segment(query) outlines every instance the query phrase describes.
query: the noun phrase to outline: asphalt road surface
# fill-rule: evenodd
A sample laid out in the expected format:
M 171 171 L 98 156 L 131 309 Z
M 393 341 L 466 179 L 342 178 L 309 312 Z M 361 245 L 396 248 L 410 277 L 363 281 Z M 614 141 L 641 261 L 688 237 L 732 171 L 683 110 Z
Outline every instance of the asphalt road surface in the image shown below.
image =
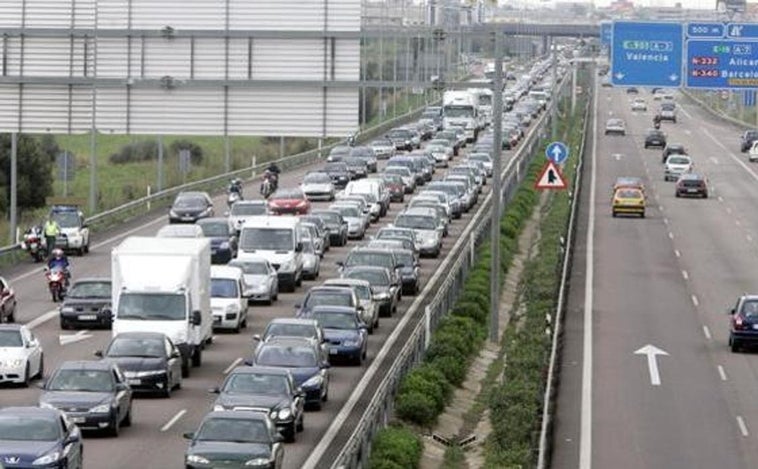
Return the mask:
M 679 95 L 678 123 L 662 123 L 669 142 L 684 143 L 695 162 L 695 170 L 710 179 L 709 199 L 675 198 L 673 182 L 664 182 L 660 149 L 644 149 L 644 131 L 651 127 L 653 111 L 657 106 L 650 93 L 640 90 L 648 102 L 648 112 L 631 112 L 630 103 L 634 95 L 627 95 L 624 89 L 599 88 L 596 112 L 597 128 L 594 159 L 587 155 L 567 315 L 552 460 L 553 468 L 758 468 L 758 356 L 754 353 L 733 354 L 728 350 L 728 310 L 743 292 L 755 293 L 758 286 L 758 217 L 754 216 L 758 195 L 758 167 L 747 162 L 746 155 L 739 152 L 739 129 L 715 119 Z M 642 176 L 649 199 L 646 219 L 610 216 L 611 186 L 617 176 Z M 627 136 L 603 136 L 604 125 L 609 117 L 622 117 L 627 123 Z M 645 351 L 655 351 L 655 357 L 648 358 Z
M 139 397 L 134 402 L 132 427 L 124 428 L 117 439 L 85 434 L 85 466 L 95 468 L 161 468 L 182 467 L 187 443 L 181 436 L 184 432 L 194 431 L 202 418 L 210 409 L 215 396 L 207 391 L 220 384 L 226 374 L 252 351 L 252 335 L 260 333 L 271 318 L 294 316 L 294 304 L 301 301 L 310 286 L 337 275 L 336 265 L 357 242 L 351 240 L 346 247 L 332 247 L 322 260 L 320 276 L 316 281 L 307 281 L 294 293 L 281 293 L 274 306 L 253 306 L 248 309 L 249 327 L 240 334 L 216 334 L 214 342 L 204 351 L 202 367 L 193 369 L 190 378 L 184 380 L 182 389 L 173 393 L 171 399 Z M 17 321 L 31 326 L 44 347 L 47 375 L 64 360 L 94 359 L 93 352 L 104 347 L 112 336 L 108 330 L 60 331 L 56 306 L 50 300 L 41 266 L 25 264 L 6 271 L 4 275 L 15 289 L 19 303 Z M 380 328 L 369 338 L 368 361 L 361 367 L 336 366 L 331 368 L 330 398 L 321 411 L 308 412 L 305 417 L 305 431 L 299 434 L 296 443 L 286 445 L 284 467 L 300 467 L 335 417 L 366 369 L 413 299 L 405 295 L 394 318 L 381 318 Z M 165 215 L 145 217 L 93 237 L 92 252 L 84 257 L 71 257 L 73 278 L 110 276 L 110 251 L 125 237 L 131 235 L 151 236 L 168 221 Z M 449 237 L 444 238 L 443 252 L 438 259 L 422 259 L 422 285 L 429 279 L 473 214 L 473 210 L 451 223 Z M 1 405 L 37 405 L 39 389 L 33 386 L 27 389 L 10 387 L 0 389 Z M 280 187 L 290 187 L 299 184 L 304 173 L 315 168 L 309 167 L 282 175 Z M 373 225 L 367 235 L 377 232 L 378 228 L 391 222 L 403 206 L 394 202 L 386 217 Z M 223 196 L 214 197 L 216 214 L 224 214 L 227 199 Z M 78 340 L 67 339 L 67 345 L 61 345 L 61 337 L 79 333 Z M 247 196 L 257 193 L 257 184 L 246 187 Z M 505 166 L 512 152 L 505 152 L 503 159 Z M 438 169 L 435 178 L 443 177 L 445 169 Z M 486 185 L 480 201 L 490 188 Z M 315 202 L 313 207 L 329 205 Z M 456 157 L 451 163 L 459 162 L 462 157 Z

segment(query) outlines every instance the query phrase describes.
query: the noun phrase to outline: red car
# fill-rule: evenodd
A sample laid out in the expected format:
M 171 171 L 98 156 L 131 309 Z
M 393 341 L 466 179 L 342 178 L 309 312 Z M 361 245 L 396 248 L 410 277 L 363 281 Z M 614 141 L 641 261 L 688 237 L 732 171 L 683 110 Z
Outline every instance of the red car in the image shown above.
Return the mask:
M 271 213 L 276 215 L 287 214 L 293 214 L 297 215 L 306 214 L 310 211 L 311 205 L 300 188 L 288 188 L 286 189 L 280 189 L 270 196 L 268 200 L 268 208 Z

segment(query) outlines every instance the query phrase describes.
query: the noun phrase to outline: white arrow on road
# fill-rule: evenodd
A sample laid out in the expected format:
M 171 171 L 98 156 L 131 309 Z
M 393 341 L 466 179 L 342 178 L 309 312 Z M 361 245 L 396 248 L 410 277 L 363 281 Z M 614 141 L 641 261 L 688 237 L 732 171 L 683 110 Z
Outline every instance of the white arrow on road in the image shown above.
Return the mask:
M 657 355 L 669 356 L 668 353 L 650 344 L 645 346 L 634 352 L 635 354 L 647 356 L 647 362 L 649 370 L 651 385 L 656 386 L 660 386 L 661 382 L 657 361 Z
M 66 345 L 78 342 L 92 337 L 88 330 L 81 330 L 71 335 L 59 335 L 59 339 L 60 345 Z

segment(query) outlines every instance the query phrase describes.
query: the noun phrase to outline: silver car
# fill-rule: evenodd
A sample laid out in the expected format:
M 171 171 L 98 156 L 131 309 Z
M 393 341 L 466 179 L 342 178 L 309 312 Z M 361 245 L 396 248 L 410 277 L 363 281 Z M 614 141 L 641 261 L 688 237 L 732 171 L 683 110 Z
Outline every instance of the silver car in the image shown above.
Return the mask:
M 359 207 L 354 204 L 343 202 L 343 203 L 331 205 L 328 210 L 334 210 L 339 212 L 348 225 L 348 238 L 355 239 L 363 239 L 366 232 L 366 214 L 362 213 Z
M 304 176 L 301 188 L 307 199 L 312 201 L 319 200 L 323 200 L 330 201 L 334 200 L 336 191 L 329 174 L 322 172 L 311 172 Z
M 276 270 L 267 259 L 260 257 L 248 257 L 243 260 L 237 259 L 232 260 L 228 265 L 241 267 L 245 282 L 249 290 L 244 293 L 248 299 L 248 303 L 262 302 L 269 304 L 277 300 L 279 291 L 278 278 Z
M 240 231 L 242 226 L 247 219 L 251 217 L 264 215 L 268 214 L 267 202 L 264 200 L 240 200 L 232 205 L 231 210 L 225 214 L 230 218 L 231 224 L 238 233 Z
M 313 242 L 313 238 L 303 238 L 303 248 L 302 252 L 303 260 L 303 267 L 302 274 L 304 279 L 315 280 L 320 275 L 320 263 L 321 257 L 317 251 Z
M 379 310 L 377 302 L 373 298 L 371 284 L 366 280 L 347 278 L 333 278 L 325 281 L 322 285 L 329 286 L 343 286 L 352 288 L 355 292 L 363 309 L 358 311 L 361 319 L 368 327 L 369 334 L 373 334 L 375 328 L 379 326 Z
M 441 251 L 442 244 L 443 228 L 439 223 L 436 215 L 431 212 L 421 208 L 414 208 L 400 213 L 396 218 L 394 222 L 394 226 L 413 229 L 416 233 L 416 237 L 419 243 L 419 251 L 422 256 L 438 257 Z
M 373 149 L 377 159 L 388 159 L 396 155 L 396 150 L 395 145 L 392 140 L 385 138 L 381 138 L 370 142 L 368 146 Z

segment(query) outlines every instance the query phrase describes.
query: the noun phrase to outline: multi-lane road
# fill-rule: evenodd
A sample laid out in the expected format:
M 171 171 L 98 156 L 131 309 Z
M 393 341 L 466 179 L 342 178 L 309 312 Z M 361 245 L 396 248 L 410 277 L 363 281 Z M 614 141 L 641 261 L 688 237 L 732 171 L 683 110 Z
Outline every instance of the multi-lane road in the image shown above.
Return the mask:
M 205 350 L 202 367 L 193 369 L 191 378 L 185 379 L 181 390 L 174 393 L 170 399 L 154 398 L 139 398 L 135 399 L 133 425 L 123 430 L 117 439 L 87 435 L 85 443 L 85 466 L 99 468 L 160 468 L 181 467 L 187 443 L 180 435 L 193 430 L 208 411 L 215 397 L 207 391 L 220 384 L 224 376 L 252 351 L 252 334 L 260 333 L 271 318 L 294 316 L 294 305 L 300 301 L 310 286 L 337 275 L 337 264 L 357 242 L 350 242 L 346 247 L 332 247 L 322 260 L 320 279 L 306 283 L 294 293 L 280 294 L 279 299 L 272 307 L 254 306 L 248 310 L 249 327 L 240 334 L 216 334 L 214 343 Z M 93 352 L 104 347 L 112 333 L 106 330 L 78 331 L 79 337 L 64 339 L 65 345 L 61 345 L 61 337 L 75 335 L 77 331 L 60 331 L 56 306 L 50 301 L 41 267 L 26 264 L 3 273 L 15 288 L 19 301 L 17 321 L 31 326 L 44 347 L 47 374 L 64 360 L 94 359 Z M 413 300 L 405 295 L 397 314 L 391 318 L 382 318 L 380 328 L 369 338 L 368 361 L 361 367 L 333 367 L 329 393 L 330 398 L 321 411 L 306 413 L 304 432 L 298 434 L 297 442 L 286 446 L 284 467 L 300 467 L 330 425 L 380 348 Z M 110 251 L 125 237 L 131 235 L 153 236 L 167 221 L 167 215 L 159 215 L 138 220 L 93 238 L 94 243 L 90 254 L 84 257 L 71 257 L 73 277 L 110 276 Z M 445 239 L 442 253 L 438 259 L 422 259 L 422 283 L 429 279 L 473 214 L 473 210 L 451 224 L 449 237 Z M 36 405 L 40 390 L 34 387 L 26 388 L 0 388 L 1 405 Z M 281 187 L 290 187 L 299 184 L 308 167 L 282 175 Z M 372 226 L 366 236 L 375 233 L 378 228 L 391 222 L 403 206 L 395 202 L 385 218 Z M 216 214 L 225 212 L 225 197 L 215 197 Z M 245 188 L 248 195 L 256 193 L 252 185 Z M 443 177 L 445 170 L 437 170 L 436 178 Z M 508 151 L 503 158 L 506 165 L 510 155 Z M 463 154 L 450 163 L 455 164 L 463 158 Z M 324 203 L 314 203 L 314 207 L 328 205 Z
M 758 217 L 754 216 L 758 197 L 758 166 L 749 164 L 745 155 L 739 152 L 739 129 L 715 119 L 680 95 L 678 124 L 662 123 L 669 142 L 684 143 L 695 162 L 695 170 L 707 176 L 711 186 L 709 199 L 675 199 L 673 182 L 664 182 L 660 149 L 643 149 L 644 136 L 658 103 L 644 90 L 640 95 L 648 100 L 649 112 L 631 112 L 631 96 L 622 89 L 598 88 L 592 154 L 585 159 L 584 181 L 565 332 L 552 465 L 556 468 L 758 468 L 758 356 L 754 353 L 732 354 L 728 347 L 728 310 L 743 292 L 758 292 Z M 648 197 L 647 218 L 612 218 L 610 209 L 611 187 L 617 176 L 642 176 Z M 627 122 L 627 137 L 602 135 L 608 117 L 621 117 Z M 644 352 L 656 352 L 650 360 Z

